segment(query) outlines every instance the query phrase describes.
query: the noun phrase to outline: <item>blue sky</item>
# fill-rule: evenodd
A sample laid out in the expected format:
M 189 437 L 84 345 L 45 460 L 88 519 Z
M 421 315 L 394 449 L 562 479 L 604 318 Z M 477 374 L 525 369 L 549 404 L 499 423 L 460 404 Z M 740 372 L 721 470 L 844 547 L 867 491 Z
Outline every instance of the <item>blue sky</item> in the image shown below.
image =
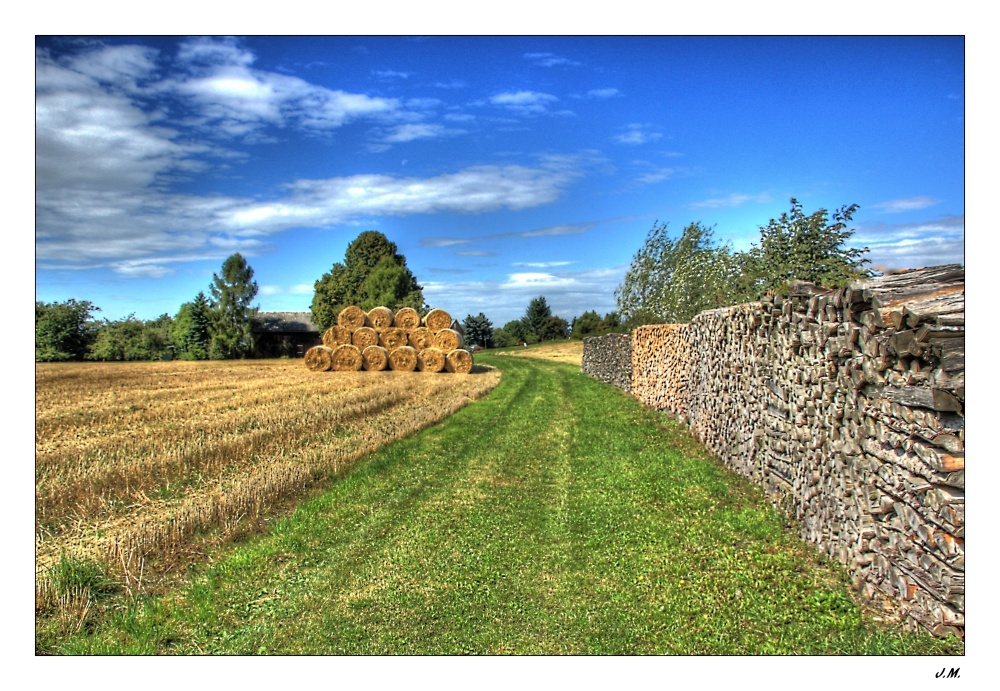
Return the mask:
M 314 284 L 363 230 L 378 229 L 398 245 L 430 303 L 460 318 L 483 311 L 497 327 L 522 315 L 531 299 L 543 294 L 555 313 L 569 320 L 591 308 L 603 314 L 615 308 L 614 291 L 654 222 L 667 222 L 674 234 L 694 220 L 714 228 L 717 239 L 743 250 L 758 238 L 758 228 L 799 200 L 807 212 L 857 203 L 855 245 L 869 247 L 873 267 L 899 268 L 965 261 L 965 39 L 956 37 L 620 37 L 568 36 L 476 37 L 142 37 L 38 37 L 35 52 L 35 298 L 42 301 L 89 300 L 109 319 L 171 315 L 208 285 L 226 257 L 237 250 L 247 257 L 260 287 L 257 303 L 263 311 L 309 309 Z

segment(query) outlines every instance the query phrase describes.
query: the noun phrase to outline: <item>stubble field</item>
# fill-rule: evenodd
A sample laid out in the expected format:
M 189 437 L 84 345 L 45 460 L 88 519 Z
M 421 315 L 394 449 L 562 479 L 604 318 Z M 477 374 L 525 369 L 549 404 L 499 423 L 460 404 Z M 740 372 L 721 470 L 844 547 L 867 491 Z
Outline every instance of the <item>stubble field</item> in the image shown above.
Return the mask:
M 498 370 L 476 366 L 470 375 L 387 372 L 314 373 L 299 360 L 224 362 L 36 364 L 36 607 L 44 610 L 58 605 L 48 577 L 65 557 L 100 562 L 126 584 L 137 586 L 182 564 L 195 548 L 194 536 L 224 542 L 258 527 L 271 511 L 302 496 L 328 479 L 344 474 L 361 457 L 440 420 L 491 390 L 499 380 Z

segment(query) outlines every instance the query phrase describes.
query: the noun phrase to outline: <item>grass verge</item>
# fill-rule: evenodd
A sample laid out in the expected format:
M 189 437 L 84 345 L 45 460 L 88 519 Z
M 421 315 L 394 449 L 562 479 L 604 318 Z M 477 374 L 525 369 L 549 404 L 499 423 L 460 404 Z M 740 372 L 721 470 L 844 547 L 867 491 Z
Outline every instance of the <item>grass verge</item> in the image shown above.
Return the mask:
M 963 654 L 961 642 L 908 633 L 879 621 L 854 597 L 844 571 L 795 537 L 757 488 L 711 459 L 685 432 L 618 391 L 580 374 L 578 367 L 532 359 L 480 355 L 476 361 L 502 368 L 504 377 L 491 394 L 439 423 L 363 459 L 350 474 L 260 535 L 218 553 L 171 590 L 155 597 L 108 596 L 100 614 L 78 630 L 38 631 L 38 652 L 72 654 L 453 654 L 914 655 Z

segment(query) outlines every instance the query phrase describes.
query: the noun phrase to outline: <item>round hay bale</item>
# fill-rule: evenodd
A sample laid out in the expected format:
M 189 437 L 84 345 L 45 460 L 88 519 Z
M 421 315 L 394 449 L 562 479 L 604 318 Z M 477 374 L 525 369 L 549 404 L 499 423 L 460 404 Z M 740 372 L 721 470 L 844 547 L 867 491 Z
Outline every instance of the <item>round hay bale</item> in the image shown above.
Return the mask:
M 423 319 L 423 325 L 435 333 L 443 329 L 450 328 L 453 320 L 449 313 L 440 309 L 431 309 Z
M 378 333 L 372 327 L 362 327 L 354 332 L 352 338 L 352 344 L 362 351 L 369 346 L 378 345 L 379 341 Z
M 324 333 L 322 337 L 323 345 L 331 349 L 333 349 L 340 345 L 352 343 L 352 332 L 347 328 L 339 325 L 335 325 L 328 328 Z
M 376 345 L 370 345 L 362 351 L 362 366 L 365 371 L 381 371 L 387 369 L 389 362 L 389 354 L 383 347 Z
M 345 344 L 339 346 L 332 351 L 332 358 L 333 362 L 332 367 L 333 371 L 341 372 L 360 371 L 363 362 L 361 352 L 356 346 Z
M 388 307 L 381 306 L 370 309 L 366 317 L 366 326 L 371 328 L 378 332 L 393 326 L 394 318 L 393 312 Z
M 401 371 L 411 372 L 415 370 L 417 363 L 417 351 L 411 347 L 404 345 L 390 351 L 388 357 L 390 370 Z
M 448 372 L 463 374 L 467 374 L 471 372 L 474 363 L 472 355 L 469 351 L 462 349 L 457 349 L 448 353 L 446 357 L 445 368 Z
M 420 326 L 421 320 L 419 313 L 413 308 L 405 307 L 398 310 L 395 314 L 392 326 L 397 328 L 401 328 L 408 333 Z
M 433 339 L 432 346 L 437 349 L 447 353 L 460 348 L 464 347 L 464 339 L 458 332 L 449 328 L 435 332 Z
M 392 327 L 384 330 L 378 334 L 378 344 L 385 348 L 390 353 L 400 347 L 407 346 L 407 336 L 406 332 L 399 328 Z
M 417 363 L 416 367 L 417 371 L 436 373 L 440 372 L 444 370 L 446 357 L 444 352 L 432 347 L 416 350 Z
M 333 362 L 332 355 L 334 350 L 324 345 L 319 345 L 313 347 L 306 351 L 304 358 L 305 363 L 308 369 L 312 371 L 329 371 L 332 367 Z
M 433 346 L 434 333 L 426 327 L 418 327 L 409 333 L 408 338 L 408 344 L 418 351 Z
M 338 325 L 343 326 L 351 330 L 352 332 L 365 326 L 365 321 L 367 317 L 366 313 L 359 306 L 351 305 L 341 310 L 337 318 Z

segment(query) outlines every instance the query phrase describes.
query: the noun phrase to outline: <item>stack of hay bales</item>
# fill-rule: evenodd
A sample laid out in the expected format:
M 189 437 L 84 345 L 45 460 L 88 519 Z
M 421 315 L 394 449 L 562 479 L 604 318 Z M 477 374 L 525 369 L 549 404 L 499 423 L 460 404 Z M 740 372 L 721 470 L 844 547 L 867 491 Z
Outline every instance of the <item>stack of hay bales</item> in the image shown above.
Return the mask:
M 444 310 L 434 308 L 421 318 L 416 309 L 402 308 L 395 312 L 385 307 L 376 307 L 367 312 L 354 305 L 345 308 L 338 315 L 337 324 L 327 329 L 323 335 L 323 345 L 312 347 L 305 355 L 306 366 L 313 371 L 374 371 L 391 370 L 411 372 L 416 371 L 435 373 L 444 372 L 468 374 L 473 366 L 472 354 L 464 348 L 464 337 L 462 327 Z

